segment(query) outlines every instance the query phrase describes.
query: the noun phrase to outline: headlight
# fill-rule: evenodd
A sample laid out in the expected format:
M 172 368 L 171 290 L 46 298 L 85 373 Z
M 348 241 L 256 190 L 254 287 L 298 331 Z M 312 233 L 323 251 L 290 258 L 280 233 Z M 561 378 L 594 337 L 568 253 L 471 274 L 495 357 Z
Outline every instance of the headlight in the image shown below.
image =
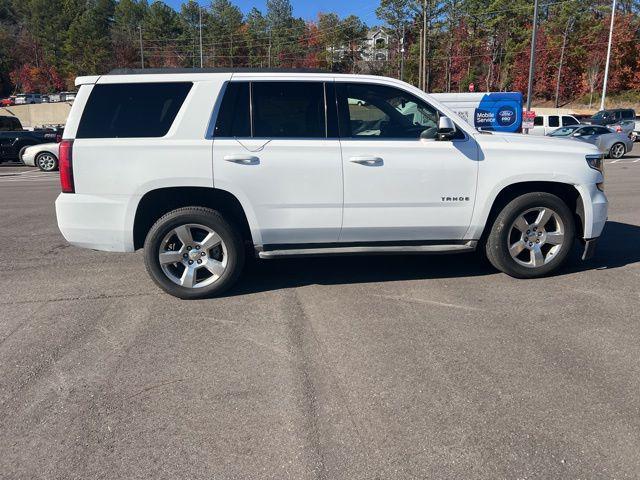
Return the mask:
M 587 163 L 589 167 L 599 171 L 603 173 L 604 160 L 603 162 L 604 156 L 603 154 L 587 154 L 585 157 Z

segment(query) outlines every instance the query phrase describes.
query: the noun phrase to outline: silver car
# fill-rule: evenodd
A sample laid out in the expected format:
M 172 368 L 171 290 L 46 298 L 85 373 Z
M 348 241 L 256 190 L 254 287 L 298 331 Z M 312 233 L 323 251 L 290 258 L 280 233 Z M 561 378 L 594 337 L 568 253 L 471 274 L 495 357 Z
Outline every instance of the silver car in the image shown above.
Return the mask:
M 58 170 L 59 147 L 59 143 L 49 143 L 47 144 L 41 144 L 25 147 L 20 153 L 20 159 L 25 165 L 32 166 L 37 166 L 40 170 L 48 172 Z
M 589 143 L 597 146 L 599 150 L 611 158 L 618 159 L 624 156 L 625 154 L 633 149 L 633 141 L 625 133 L 617 133 L 604 126 L 592 125 L 574 125 L 560 128 L 549 134 L 548 136 L 572 139 Z

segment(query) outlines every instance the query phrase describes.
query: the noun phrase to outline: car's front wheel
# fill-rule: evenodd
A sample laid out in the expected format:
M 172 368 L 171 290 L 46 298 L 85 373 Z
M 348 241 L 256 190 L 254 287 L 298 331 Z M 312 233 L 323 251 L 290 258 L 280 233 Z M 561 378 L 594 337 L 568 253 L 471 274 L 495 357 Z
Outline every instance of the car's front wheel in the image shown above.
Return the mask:
M 535 192 L 525 194 L 509 202 L 499 213 L 492 226 L 486 242 L 486 253 L 488 259 L 494 267 L 515 278 L 533 278 L 547 275 L 559 268 L 566 260 L 572 248 L 575 234 L 575 222 L 572 212 L 560 198 L 552 194 L 543 192 Z
M 619 159 L 623 157 L 626 152 L 625 144 L 621 143 L 616 143 L 610 148 L 609 155 L 610 157 L 614 159 Z
M 34 161 L 40 170 L 46 172 L 50 172 L 54 171 L 58 169 L 58 160 L 56 156 L 49 152 L 43 152 L 38 154 Z
M 184 299 L 199 299 L 218 295 L 231 286 L 238 279 L 244 264 L 245 254 L 240 234 L 217 211 L 202 207 L 183 207 L 168 213 L 159 219 L 150 230 L 146 238 L 144 249 L 145 264 L 148 272 L 157 285 L 171 295 Z

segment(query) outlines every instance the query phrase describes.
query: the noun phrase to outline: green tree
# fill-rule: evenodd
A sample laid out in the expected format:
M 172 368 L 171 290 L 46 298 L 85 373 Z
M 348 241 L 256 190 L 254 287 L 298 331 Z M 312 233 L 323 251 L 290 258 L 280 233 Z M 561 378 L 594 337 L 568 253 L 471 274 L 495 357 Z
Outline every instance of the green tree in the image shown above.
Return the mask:
M 228 0 L 213 0 L 211 6 L 211 12 L 208 30 L 209 37 L 213 42 L 216 49 L 216 65 L 233 66 L 239 62 L 234 58 L 243 46 L 243 36 L 241 30 L 243 23 L 243 17 L 242 13 L 238 7 L 234 5 Z
M 102 74 L 113 67 L 112 55 L 112 46 L 110 38 L 110 33 L 115 7 L 115 0 L 89 0 L 87 4 L 87 8 L 73 20 L 69 28 L 64 48 L 66 63 L 66 69 L 79 75 Z

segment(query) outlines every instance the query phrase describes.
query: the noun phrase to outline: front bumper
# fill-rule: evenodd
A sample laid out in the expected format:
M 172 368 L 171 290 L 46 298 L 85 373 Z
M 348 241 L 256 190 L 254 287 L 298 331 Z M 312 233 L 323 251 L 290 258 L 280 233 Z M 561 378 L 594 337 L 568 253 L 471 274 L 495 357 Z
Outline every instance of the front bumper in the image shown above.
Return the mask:
M 581 235 L 583 239 L 593 239 L 599 237 L 605 225 L 608 214 L 608 201 L 605 193 L 599 190 L 594 182 L 593 184 L 576 185 L 582 201 L 583 207 L 583 219 L 584 229 Z
M 590 260 L 595 254 L 599 238 L 595 238 L 593 239 L 588 239 L 584 241 L 585 245 L 584 246 L 584 250 L 582 256 L 582 261 Z

